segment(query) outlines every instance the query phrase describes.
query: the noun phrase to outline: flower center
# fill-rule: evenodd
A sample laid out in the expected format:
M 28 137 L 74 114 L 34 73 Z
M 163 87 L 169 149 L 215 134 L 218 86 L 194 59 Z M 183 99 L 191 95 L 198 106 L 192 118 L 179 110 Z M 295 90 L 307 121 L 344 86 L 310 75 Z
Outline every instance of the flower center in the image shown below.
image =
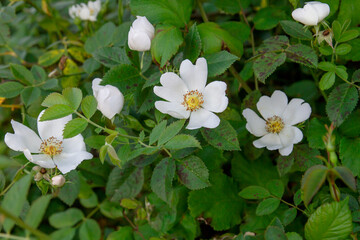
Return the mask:
M 54 137 L 50 137 L 42 142 L 40 146 L 40 151 L 43 153 L 48 155 L 52 157 L 61 153 L 63 149 L 62 144 L 63 142 Z
M 184 102 L 181 104 L 185 106 L 187 111 L 195 111 L 199 109 L 201 109 L 200 108 L 204 102 L 202 93 L 201 93 L 197 90 L 191 90 L 193 91 L 189 91 L 185 94 L 184 95 Z
M 278 116 L 274 115 L 274 116 L 267 119 L 266 123 L 266 127 L 265 127 L 267 132 L 272 133 L 280 133 L 282 129 L 283 129 L 285 124 L 284 123 L 282 119 Z

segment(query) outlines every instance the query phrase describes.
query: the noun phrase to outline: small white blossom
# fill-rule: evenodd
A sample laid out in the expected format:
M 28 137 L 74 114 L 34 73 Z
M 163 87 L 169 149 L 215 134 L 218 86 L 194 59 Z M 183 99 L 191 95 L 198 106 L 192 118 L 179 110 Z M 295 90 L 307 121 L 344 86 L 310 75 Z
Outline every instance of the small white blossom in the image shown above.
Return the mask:
M 297 98 L 292 99 L 289 103 L 286 94 L 278 90 L 273 93 L 271 97 L 266 96 L 262 96 L 257 103 L 257 108 L 263 118 L 261 118 L 252 110 L 248 108 L 241 112 L 247 121 L 246 127 L 249 132 L 257 137 L 262 137 L 252 143 L 257 148 L 267 147 L 268 150 L 276 150 L 278 149 L 281 155 L 286 156 L 292 152 L 293 148 L 293 144 L 299 143 L 303 137 L 302 131 L 293 125 L 297 124 L 306 120 L 310 117 L 311 112 L 311 108 L 309 104 L 304 102 L 304 100 Z
M 65 184 L 65 180 L 66 181 L 64 176 L 62 175 L 58 175 L 53 177 L 52 176 L 51 183 L 52 185 L 56 187 L 61 187 Z
M 97 78 L 93 80 L 92 84 L 93 94 L 97 101 L 98 102 L 97 109 L 102 112 L 103 115 L 110 119 L 111 119 L 122 110 L 124 103 L 124 98 L 123 94 L 119 91 L 119 89 L 113 86 L 109 85 L 101 86 L 100 84 L 102 80 L 99 78 Z
M 76 19 L 74 18 L 79 18 L 82 20 L 96 21 L 97 16 L 101 9 L 101 1 L 99 0 L 95 0 L 97 1 L 89 1 L 88 4 L 80 3 L 82 4 L 74 5 L 69 8 L 69 14 L 71 18 Z
M 39 120 L 44 111 L 40 113 L 37 122 L 38 130 L 40 137 L 30 128 L 16 121 L 12 120 L 11 123 L 14 130 L 14 134 L 10 133 L 6 133 L 4 141 L 8 147 L 15 151 L 22 151 L 27 159 L 31 162 L 45 168 L 54 168 L 56 167 L 64 174 L 76 168 L 83 160 L 90 159 L 93 157 L 91 153 L 86 152 L 85 144 L 82 135 L 80 134 L 72 138 L 64 139 L 62 135 L 66 123 L 67 123 L 72 119 L 71 115 L 59 119 L 39 122 Z
M 305 25 L 309 26 L 313 26 L 318 25 L 321 21 L 328 16 L 330 12 L 330 8 L 328 4 L 319 2 L 317 1 L 310 1 L 312 2 L 307 2 L 303 8 L 299 8 L 295 9 L 292 13 L 292 16 L 295 20 L 300 22 Z
M 148 21 L 146 17 L 138 16 L 137 15 L 137 19 L 133 22 L 129 32 L 128 35 L 128 45 L 131 50 L 140 51 L 146 51 L 150 50 L 151 44 L 151 42 L 154 37 L 155 29 L 152 24 Z
M 215 128 L 219 125 L 220 121 L 219 117 L 213 112 L 218 113 L 223 112 L 226 108 L 228 104 L 228 99 L 225 94 L 227 84 L 221 81 L 214 81 L 206 85 L 208 72 L 207 67 L 207 63 L 205 58 L 198 58 L 194 66 L 189 60 L 184 60 L 180 66 L 180 77 L 176 74 L 172 72 L 168 72 L 162 75 L 160 79 L 161 86 L 154 86 L 154 93 L 158 96 L 166 100 L 167 101 L 159 101 L 155 102 L 155 107 L 162 113 L 171 115 L 173 117 L 180 119 L 185 119 L 190 118 L 189 123 L 186 128 L 189 129 L 197 129 L 202 127 L 211 128 Z

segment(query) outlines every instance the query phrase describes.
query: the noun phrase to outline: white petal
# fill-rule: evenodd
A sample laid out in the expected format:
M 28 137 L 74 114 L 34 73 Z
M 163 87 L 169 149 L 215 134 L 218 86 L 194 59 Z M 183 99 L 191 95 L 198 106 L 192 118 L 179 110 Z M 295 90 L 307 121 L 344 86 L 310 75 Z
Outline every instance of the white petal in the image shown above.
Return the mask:
M 204 108 L 210 111 L 218 113 L 223 112 L 226 108 L 228 104 L 228 99 L 225 94 L 227 87 L 226 83 L 221 81 L 215 81 L 210 83 L 205 87 L 205 88 L 203 92 L 204 102 L 202 106 Z
M 103 80 L 99 78 L 95 78 L 92 82 L 92 88 L 94 97 L 97 98 L 98 94 L 98 92 L 105 86 L 101 86 L 100 84 L 102 81 Z
M 242 114 L 247 121 L 246 127 L 249 132 L 254 135 L 258 137 L 266 135 L 268 133 L 266 130 L 266 122 L 262 119 L 252 110 L 248 108 L 244 110 L 243 110 Z
M 154 93 L 158 96 L 166 100 L 171 102 L 175 102 L 180 104 L 185 101 L 184 100 L 184 96 L 187 92 L 188 90 L 185 84 L 181 78 L 176 74 L 171 72 L 168 72 L 164 74 L 163 73 L 160 79 L 160 83 L 164 86 L 161 87 L 157 86 L 154 87 Z
M 171 116 L 175 118 L 181 119 L 185 119 L 189 118 L 190 114 L 190 111 L 187 111 L 185 107 L 183 105 L 176 103 L 161 101 L 156 101 L 155 104 L 155 108 L 159 110 L 161 112 L 165 114 L 169 114 Z
M 292 13 L 292 18 L 293 16 L 294 20 L 298 21 L 305 25 L 312 26 L 317 25 L 318 23 L 318 17 L 317 13 L 315 9 L 309 5 L 305 5 L 304 8 L 299 8 L 295 9 Z
M 311 1 L 313 2 L 307 2 L 306 5 L 309 5 L 314 8 L 316 12 L 318 17 L 318 22 L 320 22 L 329 15 L 330 11 L 330 8 L 328 4 L 316 1 Z
M 71 153 L 85 151 L 86 149 L 83 136 L 80 134 L 72 138 L 64 139 L 62 145 L 64 154 L 65 153 Z
M 295 137 L 295 131 L 293 127 L 291 126 L 285 126 L 279 134 L 278 134 L 280 138 L 281 143 L 284 147 L 293 144 Z
M 13 120 L 11 120 L 11 123 L 14 130 L 14 134 L 10 133 L 6 133 L 4 140 L 7 146 L 13 150 L 16 151 L 23 151 L 28 148 L 31 152 L 35 153 L 39 153 L 40 146 L 42 142 L 38 135 L 31 129 L 28 127 L 20 123 Z
M 281 116 L 287 105 L 288 101 L 286 94 L 281 91 L 278 90 L 274 91 L 271 97 L 266 96 L 262 96 L 259 100 L 257 104 L 257 107 L 260 113 L 263 117 L 265 120 L 275 115 L 277 116 Z
M 87 6 L 83 6 L 80 11 L 79 15 L 80 19 L 85 20 L 89 20 L 90 15 L 90 11 L 88 7 Z
M 209 128 L 216 128 L 220 123 L 220 118 L 215 114 L 207 110 L 203 109 L 198 109 L 198 110 L 191 113 L 190 116 L 189 124 L 187 125 L 186 129 L 197 129 L 202 127 Z
M 154 38 L 155 29 L 152 24 L 148 21 L 146 17 L 138 16 L 137 15 L 137 19 L 132 23 L 132 27 L 138 31 L 145 32 L 151 40 Z
M 44 168 L 54 168 L 55 166 L 54 162 L 53 161 L 49 155 L 43 154 L 32 154 L 28 151 L 24 151 L 24 154 L 29 161 L 40 166 Z
M 309 104 L 308 103 L 304 103 L 304 100 L 298 98 L 292 99 L 286 108 L 281 117 L 286 125 L 293 125 L 297 124 L 306 120 L 310 117 L 311 112 L 311 108 Z
M 72 170 L 76 169 L 77 166 L 84 160 L 91 159 L 93 158 L 92 154 L 84 151 L 83 152 L 69 153 L 62 153 L 58 155 L 54 156 L 53 160 L 60 171 L 64 174 L 65 174 Z
M 299 128 L 295 127 L 292 126 L 294 133 L 295 131 L 295 136 L 293 142 L 295 144 L 300 142 L 303 138 L 303 134 L 301 130 Z
M 256 148 L 260 148 L 267 147 L 267 149 L 271 150 L 275 150 L 281 148 L 282 148 L 282 144 L 281 144 L 279 136 L 276 134 L 268 133 L 259 139 L 253 142 L 253 144 Z
M 146 51 L 150 50 L 151 46 L 151 40 L 148 35 L 144 32 L 137 31 L 135 30 L 131 27 L 128 36 L 128 45 L 131 50 L 140 51 Z
M 117 87 L 116 89 L 116 87 L 109 85 L 105 85 L 107 86 L 99 86 L 96 98 L 98 103 L 97 108 L 99 110 L 108 118 L 111 119 L 122 110 L 124 103 L 124 97 Z
M 57 138 L 59 140 L 63 139 L 63 136 L 62 136 L 65 125 L 68 121 L 69 122 L 72 118 L 71 114 L 65 117 L 53 120 L 45 121 L 39 121 L 40 118 L 44 112 L 43 110 L 39 115 L 37 121 L 38 127 L 38 131 L 41 139 L 44 140 L 49 139 L 47 138 L 53 137 Z
M 293 150 L 293 144 L 290 145 L 283 148 L 281 148 L 280 147 L 279 152 L 282 156 L 286 156 L 290 155 Z
M 187 59 L 183 61 L 182 62 L 180 66 L 180 75 L 186 84 L 189 90 L 198 90 L 199 92 L 203 92 L 203 88 L 204 90 L 206 84 L 208 71 L 207 68 L 207 63 L 205 58 L 201 58 L 197 59 L 196 64 L 194 65 Z

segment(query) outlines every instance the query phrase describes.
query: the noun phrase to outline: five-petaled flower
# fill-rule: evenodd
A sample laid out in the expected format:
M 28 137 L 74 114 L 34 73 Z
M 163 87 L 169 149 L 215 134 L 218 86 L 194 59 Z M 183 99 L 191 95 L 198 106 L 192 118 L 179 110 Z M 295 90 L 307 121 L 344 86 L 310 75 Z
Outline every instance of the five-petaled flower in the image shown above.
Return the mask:
M 257 137 L 262 137 L 259 139 L 254 141 L 253 145 L 258 148 L 267 147 L 268 150 L 276 150 L 278 149 L 281 155 L 286 156 L 292 152 L 294 144 L 298 143 L 303 139 L 303 134 L 301 130 L 293 125 L 297 124 L 306 120 L 310 117 L 311 112 L 311 108 L 309 104 L 304 102 L 304 100 L 297 98 L 292 99 L 288 104 L 288 97 L 281 91 L 278 90 L 273 93 L 271 97 L 266 96 L 262 96 L 257 103 L 257 108 L 264 119 L 260 118 L 254 111 L 248 108 L 241 112 L 247 121 L 246 127 L 249 132 Z
M 76 5 L 71 6 L 69 9 L 69 14 L 73 19 L 78 18 L 82 20 L 96 21 L 97 16 L 101 9 L 101 1 L 99 0 L 95 0 L 97 1 L 89 1 L 87 5 L 83 3 Z
M 295 9 L 292 13 L 292 16 L 295 20 L 300 22 L 305 25 L 309 26 L 313 26 L 318 25 L 321 21 L 328 16 L 330 12 L 330 8 L 328 4 L 319 2 L 317 1 L 310 1 L 312 2 L 307 2 L 303 8 L 299 8 Z
M 226 108 L 228 104 L 228 99 L 225 94 L 227 84 L 221 81 L 213 81 L 206 86 L 208 70 L 207 69 L 207 63 L 205 58 L 198 58 L 194 66 L 189 60 L 184 60 L 180 66 L 180 77 L 176 74 L 172 72 L 168 72 L 162 75 L 160 79 L 161 86 L 154 86 L 154 94 L 168 101 L 155 101 L 155 107 L 162 113 L 171 115 L 173 117 L 181 119 L 185 119 L 190 118 L 189 123 L 186 128 L 189 129 L 197 129 L 202 127 L 211 128 L 215 128 L 219 125 L 220 121 L 219 117 L 213 112 L 218 113 L 223 112 Z
M 128 35 L 128 45 L 131 50 L 140 51 L 146 51 L 150 50 L 151 44 L 151 42 L 154 37 L 155 29 L 152 24 L 148 21 L 146 17 L 141 16 L 137 16 L 137 19 L 133 22 L 129 32 Z
M 54 168 L 56 167 L 64 174 L 74 169 L 84 160 L 93 158 L 92 154 L 86 151 L 84 140 L 81 134 L 64 140 L 62 134 L 66 123 L 67 123 L 72 119 L 71 115 L 59 119 L 47 121 L 39 121 L 40 118 L 44 111 L 40 113 L 37 122 L 38 130 L 40 137 L 30 128 L 16 121 L 12 120 L 11 123 L 14 130 L 14 134 L 10 133 L 6 133 L 4 140 L 8 147 L 15 151 L 22 151 L 27 159 L 31 162 L 45 168 Z

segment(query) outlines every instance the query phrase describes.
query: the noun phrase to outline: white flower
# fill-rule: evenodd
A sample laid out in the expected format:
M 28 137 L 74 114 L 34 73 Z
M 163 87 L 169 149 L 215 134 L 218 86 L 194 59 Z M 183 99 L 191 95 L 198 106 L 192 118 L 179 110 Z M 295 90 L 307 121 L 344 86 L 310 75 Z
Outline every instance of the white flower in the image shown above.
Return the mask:
M 54 168 L 56 167 L 64 174 L 76 168 L 83 160 L 93 158 L 92 154 L 86 152 L 85 144 L 82 135 L 80 134 L 72 138 L 64 139 L 62 135 L 66 123 L 72 119 L 71 115 L 59 119 L 39 122 L 40 117 L 44 111 L 40 113 L 37 122 L 38 130 L 40 137 L 30 128 L 16 121 L 12 120 L 11 123 L 15 133 L 6 133 L 4 141 L 8 147 L 15 151 L 22 151 L 27 159 L 31 162 L 45 168 Z
M 307 2 L 303 8 L 299 8 L 295 9 L 292 13 L 292 17 L 297 21 L 301 22 L 302 24 L 310 26 L 314 26 L 321 22 L 325 18 L 329 15 L 330 11 L 330 8 L 328 4 L 319 2 L 317 1 L 310 1 L 312 2 Z
M 54 176 L 51 180 L 51 184 L 56 187 L 61 187 L 65 184 L 65 180 L 66 181 L 64 176 L 62 175 L 56 175 L 58 176 Z
M 137 15 L 137 19 L 133 22 L 129 32 L 128 35 L 128 45 L 131 50 L 140 51 L 146 51 L 150 50 L 151 45 L 151 41 L 154 37 L 154 34 L 155 30 L 152 24 L 148 21 L 146 17 L 138 16 Z
M 161 87 L 155 86 L 154 89 L 154 94 L 168 101 L 155 101 L 155 107 L 162 113 L 171 115 L 173 117 L 181 119 L 186 119 L 190 117 L 189 123 L 186 128 L 189 129 L 195 129 L 203 127 L 210 128 L 215 128 L 219 125 L 220 121 L 219 117 L 212 112 L 219 113 L 224 111 L 228 104 L 228 99 L 225 94 L 227 84 L 221 81 L 214 81 L 205 86 L 207 81 L 207 63 L 205 58 L 198 58 L 195 66 L 188 60 L 184 60 L 180 66 L 180 77 L 176 74 L 172 72 L 168 72 L 162 75 L 160 79 Z
M 69 8 L 69 15 L 74 19 L 77 17 L 81 19 L 82 20 L 96 21 L 97 16 L 101 9 L 101 1 L 99 0 L 94 1 L 96 2 L 90 1 L 89 1 L 87 5 L 83 3 L 82 3 L 79 5 L 73 5 L 73 6 Z
M 119 114 L 122 109 L 124 104 L 124 98 L 123 94 L 119 91 L 119 89 L 115 87 L 110 85 L 102 86 L 100 84 L 102 80 L 99 78 L 97 78 L 93 80 L 92 84 L 93 94 L 97 101 L 98 102 L 97 109 L 102 112 L 103 115 L 110 119 L 112 119 L 118 112 Z
M 293 144 L 299 143 L 303 137 L 303 133 L 297 127 L 292 126 L 308 119 L 311 113 L 311 108 L 309 104 L 304 102 L 304 100 L 297 98 L 292 99 L 288 104 L 288 97 L 281 91 L 276 90 L 271 97 L 266 96 L 262 96 L 257 103 L 257 108 L 264 119 L 260 118 L 254 111 L 248 108 L 241 112 L 247 121 L 246 127 L 249 132 L 254 135 L 261 138 L 253 142 L 253 145 L 258 148 L 267 147 L 268 150 L 275 150 L 279 149 L 280 155 L 287 156 L 293 151 Z

